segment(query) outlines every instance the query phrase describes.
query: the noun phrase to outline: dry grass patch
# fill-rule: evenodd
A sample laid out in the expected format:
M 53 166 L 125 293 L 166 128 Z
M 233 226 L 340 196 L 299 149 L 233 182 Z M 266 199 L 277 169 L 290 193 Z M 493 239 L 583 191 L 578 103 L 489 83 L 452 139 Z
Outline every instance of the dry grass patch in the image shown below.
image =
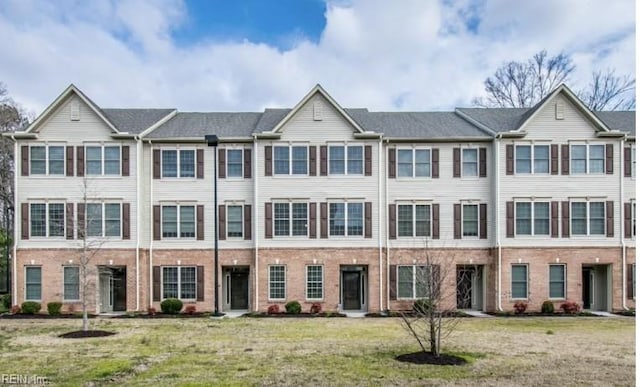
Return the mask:
M 398 319 L 206 319 L 121 319 L 92 321 L 92 328 L 119 332 L 112 337 L 70 340 L 56 338 L 58 334 L 78 329 L 79 320 L 3 320 L 0 329 L 0 360 L 4 372 L 46 376 L 56 385 L 82 385 L 87 383 L 166 386 L 190 384 L 295 385 L 413 385 L 445 384 L 460 385 L 634 385 L 635 372 L 634 318 L 556 318 L 464 319 L 457 330 L 444 345 L 445 352 L 462 356 L 471 363 L 464 366 L 437 366 L 406 364 L 395 361 L 394 356 L 419 350 L 416 345 L 403 329 Z

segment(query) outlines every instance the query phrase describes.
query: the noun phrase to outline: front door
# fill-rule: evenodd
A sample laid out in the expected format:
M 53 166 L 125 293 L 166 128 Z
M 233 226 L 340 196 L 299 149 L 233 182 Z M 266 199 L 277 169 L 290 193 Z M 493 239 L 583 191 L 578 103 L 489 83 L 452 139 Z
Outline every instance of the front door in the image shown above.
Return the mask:
M 247 310 L 249 302 L 249 296 L 248 292 L 249 278 L 248 272 L 231 272 L 230 275 L 230 308 L 233 310 Z
M 111 272 L 101 272 L 99 277 L 100 287 L 100 313 L 108 313 L 113 311 L 113 277 Z
M 593 298 L 593 268 L 587 267 L 582 269 L 582 291 L 583 305 L 583 309 L 588 310 L 592 308 Z
M 360 310 L 362 307 L 362 300 L 361 296 L 362 292 L 361 284 L 362 280 L 362 273 L 359 271 L 342 271 L 342 295 L 343 299 L 342 305 L 344 310 Z
M 457 290 L 456 294 L 457 302 L 457 309 L 472 309 L 472 298 L 473 276 L 473 269 L 465 267 L 458 267 L 457 272 L 456 281 L 457 279 Z

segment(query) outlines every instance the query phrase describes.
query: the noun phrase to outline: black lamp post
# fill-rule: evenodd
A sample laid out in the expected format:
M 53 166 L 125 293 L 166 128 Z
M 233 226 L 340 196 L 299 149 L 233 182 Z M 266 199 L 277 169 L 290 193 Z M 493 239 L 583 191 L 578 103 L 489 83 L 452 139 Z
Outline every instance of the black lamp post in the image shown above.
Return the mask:
M 217 182 L 218 178 L 217 167 L 217 148 L 219 140 L 216 134 L 212 135 L 205 135 L 205 141 L 207 145 L 214 148 L 214 162 L 213 166 L 214 172 L 214 222 L 215 226 L 214 241 L 214 312 L 213 316 L 220 316 L 225 315 L 219 311 L 219 282 L 218 278 L 219 274 L 219 264 L 218 245 L 219 241 L 218 218 L 218 201 Z
M 5 284 L 7 293 L 11 293 L 10 267 L 9 250 L 11 246 L 10 225 L 10 212 L 13 213 L 14 208 L 11 206 L 5 206 L 5 212 L 4 216 L 5 222 L 5 262 L 6 266 L 5 268 L 6 280 Z

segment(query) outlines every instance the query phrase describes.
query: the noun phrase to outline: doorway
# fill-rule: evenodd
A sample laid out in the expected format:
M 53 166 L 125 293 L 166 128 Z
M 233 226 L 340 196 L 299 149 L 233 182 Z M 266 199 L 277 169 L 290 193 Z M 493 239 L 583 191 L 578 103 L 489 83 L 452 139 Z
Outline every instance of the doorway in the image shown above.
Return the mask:
M 366 266 L 341 266 L 341 300 L 342 310 L 349 311 L 366 311 L 366 300 L 367 296 L 366 292 L 367 286 L 367 270 Z
M 249 310 L 249 277 L 250 271 L 249 267 L 227 267 L 223 269 L 224 281 L 223 281 L 224 303 L 224 310 Z
M 611 265 L 583 265 L 582 270 L 582 291 L 583 309 L 587 310 L 606 311 L 610 311 Z
M 484 306 L 484 274 L 483 265 L 458 265 L 456 269 L 456 291 L 457 309 L 466 309 L 483 310 Z
M 127 308 L 127 297 L 126 292 L 127 288 L 126 283 L 126 266 L 100 266 L 99 269 L 99 298 L 98 296 L 99 305 L 98 309 L 99 313 L 124 312 Z

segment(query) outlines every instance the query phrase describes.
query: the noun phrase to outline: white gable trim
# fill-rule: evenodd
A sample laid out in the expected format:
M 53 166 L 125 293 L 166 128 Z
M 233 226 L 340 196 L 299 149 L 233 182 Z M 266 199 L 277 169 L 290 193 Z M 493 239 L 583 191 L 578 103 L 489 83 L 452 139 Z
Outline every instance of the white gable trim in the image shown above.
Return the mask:
M 115 133 L 119 134 L 121 133 L 102 113 L 98 106 L 79 90 L 75 85 L 71 84 L 43 111 L 25 131 L 27 133 L 34 131 L 55 111 L 59 108 L 63 101 L 72 93 L 78 96 L 84 103 L 88 105 L 97 116 Z
M 609 129 L 605 123 L 601 120 L 564 84 L 562 84 L 544 98 L 535 108 L 534 106 L 535 111 L 523 122 L 520 125 L 516 131 L 524 131 L 524 129 L 539 113 L 552 100 L 561 93 L 568 98 L 570 102 L 590 120 L 600 132 L 609 132 Z
M 317 93 L 321 94 L 339 113 L 348 122 L 356 129 L 357 133 L 363 133 L 365 132 L 344 110 L 319 84 L 317 84 L 287 115 L 273 128 L 272 133 L 277 133 L 281 131 L 283 127 L 302 107 L 304 105 Z

